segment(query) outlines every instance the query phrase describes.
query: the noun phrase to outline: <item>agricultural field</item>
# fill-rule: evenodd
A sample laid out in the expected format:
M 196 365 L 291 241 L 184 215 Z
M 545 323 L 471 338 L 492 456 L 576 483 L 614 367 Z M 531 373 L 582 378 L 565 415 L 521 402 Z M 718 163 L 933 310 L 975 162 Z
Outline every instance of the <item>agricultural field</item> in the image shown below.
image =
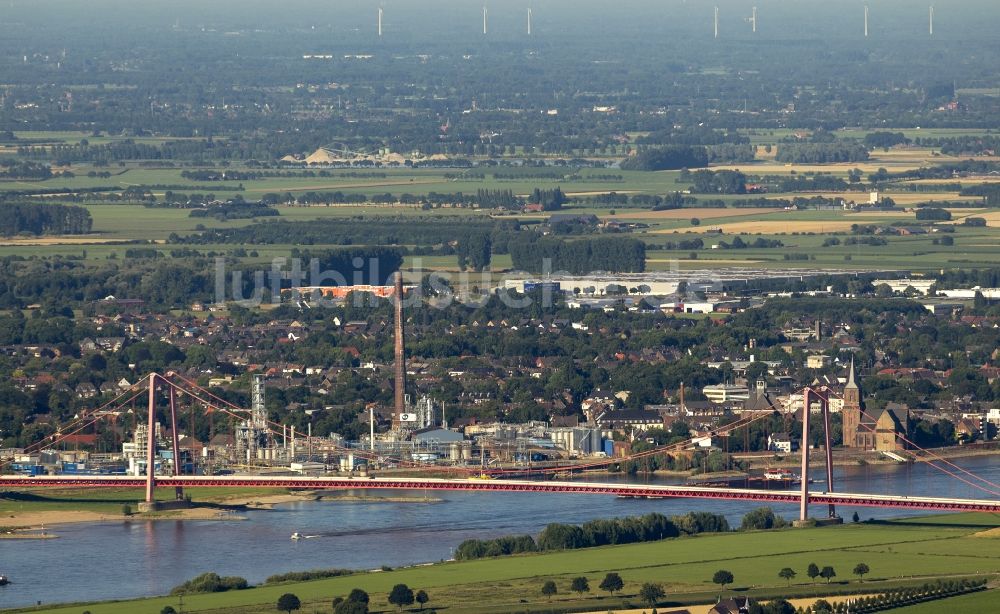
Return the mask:
M 635 593 L 643 582 L 663 583 L 670 606 L 713 602 L 720 590 L 711 583 L 713 572 L 724 568 L 734 573 L 735 584 L 724 592 L 748 593 L 760 597 L 820 597 L 846 593 L 873 593 L 892 586 L 913 585 L 937 578 L 995 577 L 1000 571 L 1000 549 L 989 545 L 998 538 L 976 536 L 995 527 L 996 519 L 988 515 L 964 514 L 936 518 L 930 521 L 865 523 L 838 527 L 708 535 L 650 543 L 432 565 L 313 581 L 266 586 L 244 591 L 184 596 L 184 611 L 269 612 L 280 594 L 291 592 L 300 597 L 306 607 L 322 605 L 359 587 L 371 594 L 373 607 L 388 608 L 385 595 L 394 584 L 401 583 L 428 591 L 431 607 L 466 612 L 532 611 L 550 608 L 604 611 L 639 603 Z M 167 605 L 178 606 L 176 596 L 86 605 L 93 614 L 114 614 L 138 611 L 157 611 Z M 597 586 L 607 571 L 617 571 L 626 582 L 622 593 L 613 597 L 594 595 Z M 814 582 L 804 574 L 809 563 L 834 567 L 838 574 L 829 585 Z M 587 576 L 593 592 L 588 595 L 571 595 L 569 581 L 575 576 Z M 554 579 L 559 591 L 550 603 L 538 593 L 542 583 Z M 872 569 L 862 584 L 849 571 L 861 561 Z M 996 589 L 961 599 L 972 603 L 987 603 L 986 596 L 996 600 Z M 82 608 L 78 606 L 34 609 L 30 611 L 77 614 Z M 799 572 L 789 587 L 776 573 L 785 566 Z
M 471 169 L 408 168 L 332 169 L 312 177 L 269 177 L 240 181 L 198 181 L 182 177 L 181 172 L 205 167 L 157 167 L 132 162 L 110 167 L 72 166 L 74 177 L 57 177 L 44 181 L 0 181 L 0 192 L 36 189 L 121 189 L 148 185 L 159 200 L 168 189 L 176 193 L 213 194 L 218 200 L 238 196 L 253 201 L 269 194 L 300 195 L 309 192 L 340 192 L 365 196 L 443 193 L 475 194 L 479 189 L 508 190 L 523 198 L 533 190 L 561 188 L 572 200 L 562 213 L 595 215 L 602 220 L 648 224 L 632 233 L 649 245 L 648 268 L 754 265 L 775 268 L 822 267 L 936 269 L 946 266 L 969 267 L 993 265 L 1000 257 L 1000 213 L 975 207 L 981 199 L 952 191 L 930 192 L 891 190 L 881 193 L 893 199 L 901 210 L 857 213 L 835 209 L 786 211 L 780 208 L 687 208 L 657 211 L 631 206 L 592 204 L 588 198 L 611 193 L 661 195 L 689 189 L 678 171 L 645 172 L 605 168 L 483 166 Z M 93 216 L 93 231 L 87 236 L 8 237 L 0 240 L 0 256 L 16 255 L 28 257 L 69 256 L 94 261 L 125 258 L 126 242 L 140 242 L 168 257 L 178 247 L 166 242 L 172 234 L 186 235 L 205 229 L 241 227 L 276 220 L 305 221 L 354 217 L 463 215 L 478 216 L 500 215 L 489 211 L 446 207 L 423 210 L 415 205 L 338 204 L 329 206 L 278 206 L 278 218 L 220 220 L 210 217 L 191 217 L 189 210 L 91 202 L 84 196 L 81 203 Z M 777 130 L 765 132 L 744 131 L 758 147 L 758 160 L 752 163 L 712 166 L 713 170 L 736 169 L 748 174 L 786 176 L 822 173 L 844 178 L 855 168 L 867 174 L 883 167 L 892 172 L 959 160 L 918 146 L 874 151 L 868 162 L 818 165 L 776 163 L 764 153 L 763 145 L 791 136 L 795 131 Z M 968 203 L 968 208 L 950 208 L 953 219 L 937 225 L 954 227 L 954 245 L 939 244 L 936 233 L 919 236 L 886 236 L 887 246 L 824 245 L 827 239 L 849 237 L 855 225 L 897 225 L 915 222 L 916 206 L 933 202 Z M 736 235 L 751 242 L 758 237 L 781 240 L 781 248 L 728 250 L 701 249 L 694 260 L 688 250 L 674 254 L 656 250 L 662 242 L 681 239 L 687 234 L 703 236 L 706 244 L 730 243 Z M 698 195 L 699 199 L 716 198 L 726 203 L 750 197 L 784 199 L 824 197 L 866 202 L 869 193 L 820 191 L 742 195 Z M 93 137 L 83 132 L 24 132 L 17 137 L 31 143 L 118 142 L 122 136 Z M 251 247 L 241 259 L 247 262 L 266 262 L 298 246 L 291 242 Z M 909 137 L 977 136 L 986 132 L 966 129 L 900 130 Z M 458 268 L 454 257 L 424 256 L 419 261 L 425 269 L 451 270 Z M 231 245 L 197 245 L 199 252 L 231 255 L 238 246 Z M 509 257 L 499 253 L 492 264 L 494 273 L 509 268 Z M 861 139 L 868 132 L 861 130 L 839 130 L 836 138 Z M 961 221 L 967 217 L 984 217 L 986 228 L 964 227 Z M 548 213 L 513 216 L 527 223 L 543 223 Z M 161 137 L 141 137 L 136 142 L 160 143 Z M 89 171 L 112 173 L 108 178 L 86 176 Z M 238 164 L 227 167 L 232 170 L 254 171 Z M 949 183 L 975 184 L 981 181 L 968 179 Z M 943 183 L 935 180 L 916 180 L 912 183 Z M 330 243 L 315 248 L 340 247 Z M 608 157 L 610 164 L 621 158 Z

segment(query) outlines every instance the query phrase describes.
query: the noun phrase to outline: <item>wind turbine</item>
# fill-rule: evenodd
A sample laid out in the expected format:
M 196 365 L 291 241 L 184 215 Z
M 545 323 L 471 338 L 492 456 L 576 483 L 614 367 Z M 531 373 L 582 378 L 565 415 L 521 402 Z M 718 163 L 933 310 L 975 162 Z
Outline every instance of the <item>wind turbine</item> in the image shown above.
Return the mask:
M 532 36 L 532 10 L 529 6 L 527 9 L 527 32 L 528 36 Z
M 381 38 L 383 34 L 383 8 L 381 5 L 378 9 L 377 18 L 377 33 L 379 38 Z
M 932 4 L 929 8 L 929 35 L 933 36 L 934 32 L 934 7 Z
M 719 7 L 715 5 L 714 10 L 714 38 L 718 39 L 719 35 Z
M 487 24 L 487 20 L 488 10 L 486 5 L 484 4 L 482 12 L 483 18 L 483 35 L 486 35 L 488 31 Z
M 869 35 L 869 28 L 868 24 L 869 20 L 869 9 L 868 5 L 864 5 L 864 36 L 867 38 Z
M 755 5 L 752 9 L 752 13 L 751 17 L 747 18 L 746 17 L 746 21 L 750 23 L 752 27 L 752 32 L 756 34 L 757 28 L 757 8 Z

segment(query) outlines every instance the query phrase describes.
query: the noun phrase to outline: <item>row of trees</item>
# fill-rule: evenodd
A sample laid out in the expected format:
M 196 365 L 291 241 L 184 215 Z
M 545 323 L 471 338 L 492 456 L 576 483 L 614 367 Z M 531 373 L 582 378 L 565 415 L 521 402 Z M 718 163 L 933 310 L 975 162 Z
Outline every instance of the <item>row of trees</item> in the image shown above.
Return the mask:
M 667 595 L 662 584 L 647 582 L 642 584 L 638 592 L 638 597 L 652 608 Z M 618 572 L 608 572 L 599 585 L 599 589 L 612 595 L 616 592 L 623 590 L 625 583 Z M 570 590 L 580 595 L 591 591 L 588 578 L 583 575 L 572 579 L 570 583 Z M 735 578 L 732 573 L 726 570 L 719 570 L 713 575 L 712 582 L 719 585 L 724 589 L 725 585 L 733 583 Z M 541 594 L 551 600 L 554 595 L 558 594 L 558 587 L 554 580 L 548 580 L 541 587 Z
M 262 202 L 245 202 L 241 198 L 218 205 L 210 205 L 203 208 L 195 208 L 190 211 L 189 217 L 196 218 L 206 218 L 210 217 L 222 221 L 237 219 L 249 219 L 261 217 L 272 217 L 280 215 L 279 211 Z
M 24 161 L 6 158 L 8 159 L 0 160 L 0 177 L 10 179 L 46 180 L 53 176 L 52 170 L 48 165 L 30 161 Z
M 528 552 L 577 549 L 599 546 L 654 541 L 708 532 L 722 532 L 730 530 L 724 516 L 701 512 L 692 512 L 685 515 L 669 517 L 654 512 L 643 516 L 593 520 L 580 525 L 554 523 L 547 525 L 536 540 L 527 535 L 502 537 L 489 540 L 470 539 L 462 542 L 455 551 L 455 559 L 466 560 L 509 555 Z M 771 526 L 758 528 L 770 528 L 775 525 L 772 520 Z
M 344 219 L 331 219 L 296 222 L 280 221 L 264 224 L 256 224 L 239 228 L 212 229 L 181 237 L 175 234 L 170 236 L 170 242 L 185 244 L 293 244 L 305 246 L 316 244 L 396 246 L 394 245 L 434 245 L 448 243 L 474 232 L 493 234 L 494 230 L 500 232 L 515 233 L 521 228 L 515 220 L 496 221 L 466 216 L 436 216 L 432 219 L 415 219 L 411 217 L 379 216 L 358 216 Z
M 751 614 L 791 614 L 798 612 L 825 614 L 856 612 L 864 614 L 937 600 L 981 590 L 986 586 L 987 580 L 938 581 L 917 586 L 897 588 L 878 595 L 861 597 L 833 604 L 822 598 L 804 609 L 797 610 L 785 599 L 774 599 L 764 606 L 750 599 L 746 604 Z M 332 603 L 334 614 L 365 614 L 369 612 L 370 596 L 362 589 L 353 589 L 347 597 L 336 597 Z M 422 611 L 430 599 L 427 593 L 421 590 L 415 592 L 405 584 L 396 584 L 389 593 L 387 601 L 401 609 L 417 603 Z M 661 583 L 644 582 L 636 594 L 642 602 L 653 608 L 667 596 Z M 597 587 L 612 596 L 625 588 L 625 582 L 618 572 L 608 572 Z M 276 609 L 289 614 L 302 608 L 302 601 L 293 593 L 285 593 L 277 600 Z M 570 579 L 568 590 L 581 596 L 591 591 L 590 581 L 585 575 Z M 560 592 L 556 580 L 545 580 L 540 589 L 540 594 L 549 601 Z M 734 582 L 734 575 L 727 570 L 717 570 L 711 581 L 722 588 Z M 778 575 L 785 579 L 793 578 L 796 572 L 784 567 Z M 855 568 L 855 575 L 867 574 L 867 566 L 862 563 Z M 160 614 L 177 614 L 173 607 L 165 606 Z
M 597 271 L 618 272 L 643 272 L 645 268 L 645 245 L 640 239 L 605 237 L 569 240 L 548 237 L 528 236 L 512 239 L 508 246 L 514 268 L 534 273 L 563 271 L 580 275 Z
M 334 614 L 365 614 L 369 613 L 370 595 L 362 589 L 355 588 L 345 597 L 337 597 L 333 599 L 332 606 Z M 403 607 L 411 606 L 415 603 L 419 604 L 421 611 L 431 599 L 425 590 L 415 591 L 405 584 L 400 583 L 393 586 L 388 595 L 387 602 L 396 606 L 401 612 Z M 285 593 L 280 596 L 276 604 L 276 610 L 289 613 L 302 609 L 301 599 L 293 593 Z
M 477 191 L 475 202 L 480 208 L 494 209 L 513 209 L 521 207 L 521 200 L 509 189 L 488 189 L 482 188 Z
M 776 156 L 776 161 L 785 163 L 802 164 L 819 164 L 867 161 L 869 157 L 869 151 L 865 144 L 839 141 L 831 143 L 780 144 Z

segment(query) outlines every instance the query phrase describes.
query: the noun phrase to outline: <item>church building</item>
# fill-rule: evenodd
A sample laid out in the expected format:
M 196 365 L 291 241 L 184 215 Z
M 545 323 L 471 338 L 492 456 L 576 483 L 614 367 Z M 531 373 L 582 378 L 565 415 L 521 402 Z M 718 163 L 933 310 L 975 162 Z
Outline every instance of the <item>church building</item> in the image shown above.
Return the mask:
M 904 450 L 908 447 L 905 438 L 909 438 L 909 412 L 907 407 L 891 404 L 874 416 L 865 411 L 862 396 L 862 391 L 857 381 L 855 366 L 852 358 L 847 381 L 844 388 L 842 416 L 843 420 L 843 447 L 864 450 L 891 451 Z

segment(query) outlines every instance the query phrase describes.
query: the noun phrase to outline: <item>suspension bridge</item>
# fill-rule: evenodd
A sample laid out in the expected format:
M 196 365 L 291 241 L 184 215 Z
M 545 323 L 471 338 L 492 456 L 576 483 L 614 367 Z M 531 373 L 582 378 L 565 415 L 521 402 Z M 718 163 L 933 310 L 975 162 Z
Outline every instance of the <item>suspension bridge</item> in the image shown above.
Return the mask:
M 379 478 L 256 476 L 164 476 L 155 478 L 159 487 L 174 488 L 220 487 L 255 487 L 321 490 L 369 489 L 463 491 L 491 493 L 510 493 L 515 492 L 606 495 L 652 499 L 689 498 L 798 504 L 802 496 L 796 492 L 753 489 L 676 486 L 660 485 L 562 481 L 496 480 L 441 478 Z M 960 512 L 965 511 L 1000 513 L 1000 500 L 959 499 L 870 494 L 838 493 L 807 491 L 808 503 L 818 504 Z M 8 476 L 0 476 L 0 488 L 36 488 L 40 487 L 79 488 L 144 488 L 147 483 L 147 478 L 124 476 Z
M 174 459 L 178 459 L 178 399 L 183 398 L 202 407 L 206 413 L 219 412 L 240 420 L 249 420 L 250 413 L 176 373 L 151 374 L 101 407 L 81 414 L 58 431 L 27 448 L 27 452 L 51 448 L 72 435 L 84 431 L 117 414 L 116 409 L 142 396 L 147 396 L 148 433 L 146 451 L 146 475 L 0 475 L 0 489 L 73 488 L 145 488 L 147 503 L 155 502 L 155 488 L 174 488 L 179 498 L 185 488 L 218 487 L 256 487 L 317 490 L 346 490 L 365 489 L 463 491 L 489 493 L 587 494 L 649 499 L 688 498 L 798 504 L 802 521 L 809 518 L 809 505 L 826 505 L 829 518 L 836 518 L 835 505 L 957 512 L 964 511 L 1000 513 L 1000 486 L 906 440 L 908 444 L 933 458 L 932 466 L 987 496 L 983 498 L 926 497 L 891 494 L 834 492 L 828 401 L 825 391 L 804 388 L 803 435 L 809 432 L 811 401 L 818 401 L 824 430 L 825 491 L 809 490 L 810 446 L 802 446 L 801 485 L 797 492 L 745 488 L 611 483 L 546 479 L 518 479 L 526 470 L 512 469 L 483 472 L 478 468 L 441 466 L 393 458 L 392 463 L 417 471 L 448 472 L 449 477 L 408 477 L 342 476 L 322 477 L 247 475 L 182 475 L 176 461 L 170 474 L 158 475 L 155 470 L 158 448 L 155 435 L 158 407 L 169 422 Z M 690 440 L 648 450 L 622 458 L 604 459 L 588 463 L 533 469 L 530 475 L 550 477 L 569 471 L 598 468 L 660 454 L 681 451 L 691 445 Z M 769 415 L 746 416 L 717 429 L 717 434 L 727 435 Z M 277 434 L 284 431 L 283 425 L 268 422 L 267 428 Z M 364 456 L 367 452 L 343 447 L 342 452 Z

